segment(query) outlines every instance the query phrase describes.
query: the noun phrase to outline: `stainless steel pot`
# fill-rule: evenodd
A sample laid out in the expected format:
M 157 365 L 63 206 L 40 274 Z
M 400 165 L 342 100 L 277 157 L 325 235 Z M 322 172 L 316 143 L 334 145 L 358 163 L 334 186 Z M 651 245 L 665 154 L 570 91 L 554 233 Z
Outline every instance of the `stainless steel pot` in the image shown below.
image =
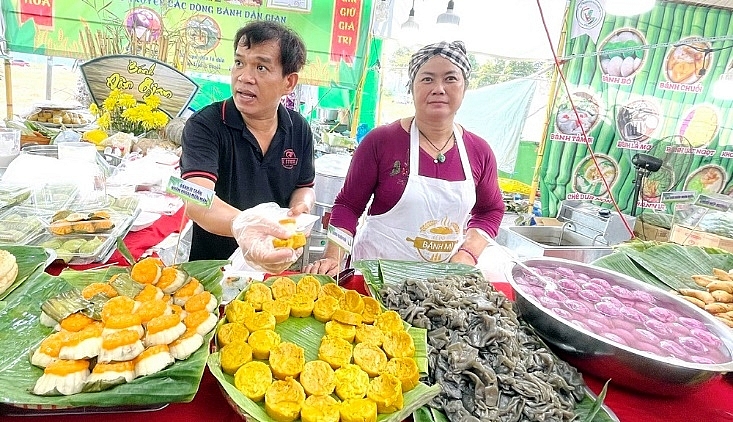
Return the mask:
M 350 162 L 352 156 L 337 154 L 327 154 L 318 158 L 315 163 L 315 186 L 316 202 L 329 206 L 334 204 L 336 197 L 343 186 Z
M 317 108 L 317 119 L 320 121 L 334 121 L 338 120 L 338 109 Z

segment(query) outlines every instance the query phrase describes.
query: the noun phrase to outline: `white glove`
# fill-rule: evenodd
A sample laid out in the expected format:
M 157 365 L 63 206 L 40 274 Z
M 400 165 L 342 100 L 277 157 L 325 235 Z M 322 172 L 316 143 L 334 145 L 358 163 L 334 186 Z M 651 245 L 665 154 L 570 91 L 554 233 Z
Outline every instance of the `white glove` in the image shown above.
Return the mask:
M 275 248 L 272 241 L 274 238 L 287 239 L 293 235 L 294 231 L 287 230 L 282 226 L 273 217 L 278 215 L 280 208 L 277 204 L 269 202 L 261 204 L 249 209 L 240 212 L 232 221 L 232 233 L 239 246 L 248 265 L 259 271 L 263 271 L 273 274 L 278 274 L 290 267 L 304 253 L 302 248 L 294 249 L 285 247 Z

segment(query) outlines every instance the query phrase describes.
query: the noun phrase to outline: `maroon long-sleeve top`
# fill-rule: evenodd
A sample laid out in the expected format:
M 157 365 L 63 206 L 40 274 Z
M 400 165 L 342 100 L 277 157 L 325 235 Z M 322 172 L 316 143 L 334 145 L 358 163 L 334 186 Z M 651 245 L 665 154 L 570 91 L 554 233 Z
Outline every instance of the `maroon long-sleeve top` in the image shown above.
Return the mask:
M 355 151 L 342 189 L 336 197 L 329 224 L 355 233 L 359 218 L 363 213 L 372 195 L 374 196 L 367 215 L 380 215 L 394 207 L 404 192 L 409 172 L 409 152 L 410 136 L 401 126 L 399 121 L 376 128 L 366 135 Z M 498 182 L 496 158 L 488 143 L 480 137 L 464 129 L 463 138 L 470 164 L 476 189 L 476 202 L 472 210 L 467 228 L 474 228 L 483 230 L 492 237 L 496 237 L 504 212 L 504 205 Z M 458 149 L 455 143 L 452 148 L 444 152 L 446 160 L 442 163 L 435 163 L 431 155 L 421 149 L 419 156 L 419 175 L 453 181 L 465 180 Z

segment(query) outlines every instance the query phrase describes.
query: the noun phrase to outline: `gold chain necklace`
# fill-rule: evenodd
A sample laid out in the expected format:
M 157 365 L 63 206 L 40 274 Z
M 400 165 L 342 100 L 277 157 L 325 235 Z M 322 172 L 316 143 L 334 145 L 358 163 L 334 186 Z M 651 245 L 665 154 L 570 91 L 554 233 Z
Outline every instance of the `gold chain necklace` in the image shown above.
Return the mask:
M 422 131 L 418 130 L 420 134 L 424 137 L 431 146 L 438 152 L 438 156 L 434 159 L 434 163 L 443 163 L 445 160 L 445 156 L 442 152 L 446 147 L 449 142 L 455 137 L 454 131 L 451 135 L 446 141 L 442 147 L 438 148 Z

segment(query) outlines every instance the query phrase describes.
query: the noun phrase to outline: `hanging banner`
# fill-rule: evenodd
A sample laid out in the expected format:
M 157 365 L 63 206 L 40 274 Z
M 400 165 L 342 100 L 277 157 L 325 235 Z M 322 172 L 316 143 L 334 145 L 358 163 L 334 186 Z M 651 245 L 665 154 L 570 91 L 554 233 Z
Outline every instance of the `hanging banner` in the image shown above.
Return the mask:
M 570 88 L 558 87 L 545 139 L 545 148 L 540 171 L 540 188 L 544 215 L 556 216 L 561 200 L 579 199 L 609 204 L 615 199 L 623 212 L 629 212 L 634 202 L 635 157 L 652 156 L 662 161 L 661 168 L 644 179 L 638 203 L 639 209 L 666 211 L 661 195 L 667 192 L 687 191 L 733 195 L 733 110 L 730 101 L 715 97 L 716 83 L 733 61 L 733 37 L 730 33 L 732 11 L 670 2 L 657 2 L 652 11 L 633 17 L 606 15 L 597 45 L 585 37 L 572 38 L 565 46 L 563 71 Z M 571 26 L 576 16 L 568 13 Z M 590 144 L 593 156 L 585 143 Z M 584 1 L 575 0 L 573 6 Z
M 579 0 L 576 4 L 574 10 L 574 15 L 571 30 L 571 38 L 575 38 L 583 35 L 587 35 L 596 43 L 600 34 L 605 15 L 605 11 L 601 0 Z
M 9 50 L 17 52 L 86 59 L 115 54 L 138 55 L 158 60 L 188 74 L 228 75 L 232 61 L 236 31 L 249 20 L 265 20 L 281 22 L 300 34 L 308 48 L 307 63 L 300 75 L 300 83 L 324 86 L 336 85 L 354 90 L 361 80 L 369 38 L 368 34 L 373 0 L 185 0 L 90 0 L 2 0 L 2 12 L 7 24 L 6 35 Z
M 159 97 L 162 103 L 157 107 L 171 117 L 176 117 L 184 111 L 199 88 L 191 79 L 167 64 L 140 56 L 114 55 L 101 57 L 82 64 L 80 67 L 94 102 L 99 106 L 109 96 L 110 92 L 116 89 L 132 95 L 141 104 L 149 95 L 155 95 Z

